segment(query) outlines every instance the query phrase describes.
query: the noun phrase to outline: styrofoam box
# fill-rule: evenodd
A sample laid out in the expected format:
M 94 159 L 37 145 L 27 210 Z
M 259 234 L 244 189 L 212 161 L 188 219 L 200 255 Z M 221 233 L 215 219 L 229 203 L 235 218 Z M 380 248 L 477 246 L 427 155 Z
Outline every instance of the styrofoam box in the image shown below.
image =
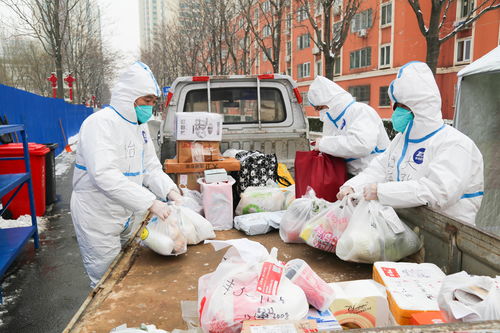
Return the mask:
M 180 112 L 176 114 L 176 140 L 201 141 L 221 141 L 222 137 L 222 127 L 223 119 L 222 115 L 216 113 L 200 112 Z

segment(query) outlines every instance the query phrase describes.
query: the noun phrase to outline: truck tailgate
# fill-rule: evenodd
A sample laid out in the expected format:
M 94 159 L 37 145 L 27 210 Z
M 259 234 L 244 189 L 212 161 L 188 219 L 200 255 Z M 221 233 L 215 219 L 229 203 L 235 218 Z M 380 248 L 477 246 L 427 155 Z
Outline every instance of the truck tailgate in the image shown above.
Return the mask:
M 183 329 L 187 328 L 182 318 L 180 304 L 182 300 L 197 300 L 197 286 L 199 277 L 215 270 L 226 250 L 215 252 L 211 245 L 188 246 L 188 253 L 175 257 L 161 256 L 146 248 L 141 247 L 135 242 L 131 242 L 98 286 L 81 307 L 64 332 L 108 332 L 113 328 L 127 322 L 128 327 L 136 327 L 143 323 L 154 324 L 158 327 L 169 331 L 178 328 Z M 328 282 L 371 278 L 372 265 L 355 264 L 343 262 L 334 255 L 312 248 L 304 244 L 286 244 L 280 239 L 278 231 L 264 235 L 247 237 L 261 243 L 269 250 L 273 247 L 278 248 L 278 259 L 286 261 L 296 258 L 300 258 L 308 262 L 319 275 Z M 235 230 L 217 232 L 217 239 L 230 239 L 246 237 L 243 233 Z

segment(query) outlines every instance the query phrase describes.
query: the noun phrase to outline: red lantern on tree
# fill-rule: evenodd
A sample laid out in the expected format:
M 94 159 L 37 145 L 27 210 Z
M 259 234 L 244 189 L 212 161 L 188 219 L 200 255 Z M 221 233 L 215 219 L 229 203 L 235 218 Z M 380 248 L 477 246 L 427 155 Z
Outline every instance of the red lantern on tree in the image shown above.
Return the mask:
M 52 73 L 50 77 L 47 78 L 47 80 L 51 82 L 52 90 L 53 94 L 53 98 L 56 98 L 57 96 L 57 78 L 55 74 L 56 73 Z
M 76 79 L 77 78 L 72 77 L 71 73 L 67 75 L 67 77 L 63 80 L 66 82 L 67 82 L 69 89 L 69 97 L 70 101 L 73 101 L 73 91 L 72 86 L 74 81 L 75 83 Z

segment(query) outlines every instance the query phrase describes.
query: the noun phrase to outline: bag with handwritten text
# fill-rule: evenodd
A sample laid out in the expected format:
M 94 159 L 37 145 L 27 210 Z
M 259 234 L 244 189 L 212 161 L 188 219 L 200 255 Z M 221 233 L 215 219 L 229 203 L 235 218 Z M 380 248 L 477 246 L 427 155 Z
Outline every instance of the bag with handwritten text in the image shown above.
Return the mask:
M 201 328 L 204 332 L 219 333 L 241 332 L 243 320 L 266 319 L 299 320 L 305 317 L 308 312 L 309 307 L 306 296 L 301 288 L 290 281 L 285 275 L 284 264 L 277 260 L 277 249 L 273 248 L 270 255 L 264 246 L 259 243 L 245 239 L 235 239 L 224 241 L 206 241 L 214 246 L 216 251 L 229 246 L 224 258 L 215 271 L 200 277 L 198 284 L 198 311 L 200 315 Z

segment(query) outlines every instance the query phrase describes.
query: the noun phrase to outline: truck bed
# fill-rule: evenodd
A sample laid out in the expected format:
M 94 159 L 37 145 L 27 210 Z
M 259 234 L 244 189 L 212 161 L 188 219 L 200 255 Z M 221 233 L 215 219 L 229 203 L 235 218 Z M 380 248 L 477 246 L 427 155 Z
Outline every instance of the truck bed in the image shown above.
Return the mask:
M 197 301 L 198 278 L 215 270 L 227 250 L 215 252 L 212 246 L 202 244 L 188 247 L 187 253 L 176 257 L 159 255 L 147 248 L 142 247 L 132 240 L 84 303 L 64 332 L 108 332 L 113 328 L 127 322 L 128 327 L 136 327 L 143 323 L 154 324 L 163 330 L 188 329 L 181 315 L 180 301 L 184 300 Z M 244 233 L 234 230 L 216 232 L 217 238 L 221 240 L 247 237 L 252 240 L 260 242 L 269 250 L 273 247 L 278 248 L 278 259 L 286 261 L 296 258 L 304 259 L 325 281 L 330 282 L 371 278 L 371 265 L 355 264 L 342 261 L 332 254 L 315 249 L 303 244 L 286 244 L 281 240 L 277 231 L 257 236 L 246 236 Z

